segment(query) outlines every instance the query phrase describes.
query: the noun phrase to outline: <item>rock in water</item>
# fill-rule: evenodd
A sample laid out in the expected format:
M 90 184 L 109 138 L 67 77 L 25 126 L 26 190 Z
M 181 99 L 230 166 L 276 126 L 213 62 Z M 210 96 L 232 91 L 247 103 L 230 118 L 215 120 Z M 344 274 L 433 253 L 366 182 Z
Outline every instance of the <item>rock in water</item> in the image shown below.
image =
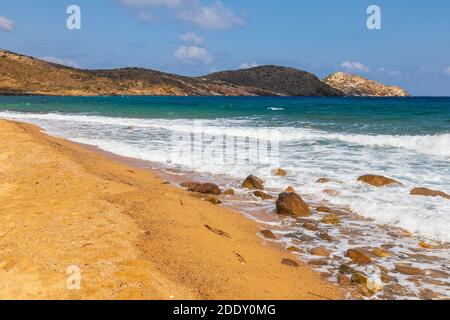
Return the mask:
M 220 189 L 217 185 L 210 183 L 206 183 L 204 184 L 200 184 L 192 185 L 188 190 L 192 192 L 196 192 L 204 194 L 220 195 L 221 194 L 221 190 Z
M 321 219 L 321 222 L 325 224 L 335 225 L 339 225 L 340 223 L 340 219 L 338 215 L 336 214 L 331 213 L 329 214 L 328 214 Z
M 354 261 L 355 263 L 363 265 L 365 264 L 369 264 L 373 261 L 371 259 L 363 250 L 359 249 L 349 249 L 347 252 L 347 257 L 348 257 Z
M 374 186 L 379 187 L 381 187 L 396 184 L 402 185 L 401 183 L 393 179 L 382 176 L 376 175 L 365 175 L 358 178 L 358 181 Z
M 181 187 L 189 189 L 194 188 L 200 185 L 201 185 L 201 183 L 195 182 L 184 182 L 180 183 L 180 185 Z
M 331 255 L 331 251 L 323 247 L 315 247 L 317 248 L 313 248 L 309 251 L 312 255 L 324 257 L 329 257 Z
M 228 189 L 224 191 L 224 195 L 230 196 L 234 196 L 235 194 L 235 193 L 234 189 Z
M 411 190 L 410 194 L 413 196 L 420 196 L 437 197 L 441 197 L 446 199 L 450 199 L 450 195 L 445 193 L 441 191 L 433 190 L 425 188 L 415 188 Z
M 263 237 L 267 239 L 276 240 L 277 238 L 273 233 L 272 231 L 268 230 L 264 230 L 260 231 L 260 233 Z
M 269 200 L 274 198 L 274 197 L 268 194 L 261 191 L 257 191 L 253 192 L 254 193 L 252 194 L 256 197 L 260 198 L 264 200 Z
M 291 186 L 290 186 L 283 192 L 294 193 L 295 193 L 295 189 Z
M 283 177 L 287 176 L 287 171 L 283 169 L 279 168 L 274 170 L 273 169 L 272 174 L 275 176 Z
M 264 181 L 252 175 L 251 175 L 247 177 L 242 184 L 242 187 L 247 189 L 251 189 L 264 190 Z
M 425 274 L 426 273 L 422 270 L 414 267 L 413 266 L 401 263 L 395 265 L 395 270 L 400 273 L 406 275 L 416 276 L 418 275 L 420 276 Z
M 300 217 L 310 216 L 311 212 L 309 206 L 302 200 L 300 196 L 295 193 L 281 193 L 276 203 L 277 214 L 287 215 L 302 216 Z

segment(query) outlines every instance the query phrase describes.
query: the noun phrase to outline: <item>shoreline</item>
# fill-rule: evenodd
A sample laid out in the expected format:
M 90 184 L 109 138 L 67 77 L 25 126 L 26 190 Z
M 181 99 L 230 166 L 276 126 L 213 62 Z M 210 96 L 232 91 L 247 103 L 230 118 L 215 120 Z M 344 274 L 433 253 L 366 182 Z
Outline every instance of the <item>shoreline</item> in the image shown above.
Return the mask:
M 167 184 L 152 171 L 123 163 L 97 150 L 45 134 L 34 125 L 0 119 L 0 133 L 4 138 L 1 143 L 0 197 L 2 206 L 0 237 L 0 284 L 0 297 L 8 299 L 253 299 L 271 300 L 324 299 L 344 299 L 343 289 L 328 282 L 294 256 L 262 241 L 257 235 L 259 229 L 256 223 L 233 211 L 193 197 L 185 191 Z M 79 266 L 81 273 L 81 290 L 67 290 L 67 266 Z M 285 259 L 298 260 L 298 267 L 291 267 L 281 263 Z

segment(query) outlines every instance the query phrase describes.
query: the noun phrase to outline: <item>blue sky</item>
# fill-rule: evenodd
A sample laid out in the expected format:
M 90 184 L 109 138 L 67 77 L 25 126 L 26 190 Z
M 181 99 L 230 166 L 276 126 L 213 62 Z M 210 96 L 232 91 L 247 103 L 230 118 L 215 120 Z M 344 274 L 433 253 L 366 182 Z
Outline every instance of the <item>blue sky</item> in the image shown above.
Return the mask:
M 109 68 L 136 66 L 189 75 L 200 75 L 219 70 L 234 69 L 255 65 L 274 64 L 291 66 L 315 73 L 321 78 L 334 71 L 348 71 L 391 84 L 401 85 L 415 95 L 450 95 L 450 0 L 423 1 L 391 0 L 349 0 L 345 1 L 325 0 L 306 1 L 292 0 L 211 0 L 39 0 L 0 0 L 0 47 L 10 50 L 84 68 Z M 81 8 L 81 30 L 67 30 L 66 25 L 66 8 L 73 3 Z M 374 4 L 381 8 L 382 30 L 370 30 L 366 27 L 367 7 Z

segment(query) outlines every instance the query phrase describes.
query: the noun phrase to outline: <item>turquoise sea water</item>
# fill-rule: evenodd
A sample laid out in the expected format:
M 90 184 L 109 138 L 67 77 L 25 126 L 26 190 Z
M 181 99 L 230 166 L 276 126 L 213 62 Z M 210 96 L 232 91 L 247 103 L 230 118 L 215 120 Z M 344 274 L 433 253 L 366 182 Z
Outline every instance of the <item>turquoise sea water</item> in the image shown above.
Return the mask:
M 393 223 L 424 236 L 444 241 L 450 241 L 450 207 L 447 201 L 437 198 L 412 198 L 408 196 L 409 188 L 420 186 L 437 189 L 450 193 L 450 98 L 282 98 L 260 97 L 0 97 L 0 117 L 16 119 L 36 123 L 51 133 L 80 142 L 96 145 L 110 152 L 206 173 L 224 174 L 240 179 L 251 173 L 267 177 L 268 186 L 274 189 L 292 185 L 307 194 L 316 195 L 349 207 L 365 216 L 387 223 Z M 400 180 L 405 184 L 405 188 L 375 190 L 366 188 L 355 182 L 358 176 L 366 173 L 378 173 Z M 343 196 L 331 198 L 313 182 L 320 177 L 335 178 L 347 184 L 334 186 Z M 270 170 L 279 165 L 291 172 L 286 182 L 270 178 Z M 201 134 L 201 151 L 196 150 L 199 139 L 193 138 Z
M 146 160 L 179 175 L 195 176 L 219 183 L 222 188 L 232 187 L 245 198 L 250 208 L 263 206 L 269 214 L 269 221 L 262 221 L 277 234 L 286 246 L 296 245 L 300 238 L 303 250 L 316 246 L 326 246 L 334 253 L 327 265 L 320 269 L 334 276 L 341 262 L 349 260 L 344 254 L 349 247 L 389 245 L 394 256 L 379 263 L 391 271 L 390 275 L 411 293 L 394 293 L 395 297 L 418 298 L 422 289 L 431 289 L 448 298 L 450 283 L 450 201 L 442 198 L 416 197 L 410 196 L 410 190 L 415 187 L 425 187 L 450 193 L 450 98 L 341 98 L 191 97 L 0 97 L 0 117 L 33 123 L 43 127 L 48 133 L 83 143 L 90 144 L 120 155 Z M 240 182 L 250 173 L 265 179 L 267 191 L 275 196 L 288 186 L 293 186 L 310 205 L 324 205 L 347 209 L 369 220 L 362 221 L 344 216 L 341 228 L 333 227 L 326 229 L 336 240 L 326 243 L 318 235 L 283 220 L 277 220 L 272 201 L 260 202 L 239 187 Z M 435 285 L 418 278 L 412 281 L 394 271 L 397 262 L 408 262 L 435 275 L 443 283 Z M 365 174 L 379 174 L 399 180 L 404 185 L 385 188 L 376 188 L 357 182 L 357 178 Z M 443 243 L 443 249 L 421 252 L 422 258 L 417 255 L 418 240 Z M 398 238 L 390 233 L 391 227 L 399 227 L 414 233 L 414 238 Z M 279 167 L 286 169 L 289 176 L 282 178 L 273 176 L 270 171 Z M 331 183 L 324 185 L 315 182 L 322 177 L 333 179 Z M 370 266 L 359 269 L 362 273 L 374 272 Z M 306 260 L 315 258 L 307 254 L 299 254 Z M 316 211 L 312 218 L 320 221 L 320 214 Z

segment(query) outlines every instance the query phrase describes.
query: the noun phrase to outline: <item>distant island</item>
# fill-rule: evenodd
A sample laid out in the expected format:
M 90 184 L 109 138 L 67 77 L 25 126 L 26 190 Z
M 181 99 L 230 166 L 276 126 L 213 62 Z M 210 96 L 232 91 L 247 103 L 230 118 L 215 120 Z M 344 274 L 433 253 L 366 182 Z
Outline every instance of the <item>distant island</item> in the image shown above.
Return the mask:
M 0 50 L 0 95 L 41 95 L 64 96 L 100 96 L 123 95 L 190 96 L 325 96 L 329 97 L 350 96 L 363 96 L 400 97 L 409 96 L 408 92 L 402 88 L 385 85 L 362 77 L 339 72 L 326 77 L 323 82 L 314 74 L 289 67 L 275 66 L 263 66 L 240 70 L 219 72 L 200 77 L 188 77 L 141 68 L 128 68 L 105 70 L 85 70 L 65 66 L 4 50 Z

